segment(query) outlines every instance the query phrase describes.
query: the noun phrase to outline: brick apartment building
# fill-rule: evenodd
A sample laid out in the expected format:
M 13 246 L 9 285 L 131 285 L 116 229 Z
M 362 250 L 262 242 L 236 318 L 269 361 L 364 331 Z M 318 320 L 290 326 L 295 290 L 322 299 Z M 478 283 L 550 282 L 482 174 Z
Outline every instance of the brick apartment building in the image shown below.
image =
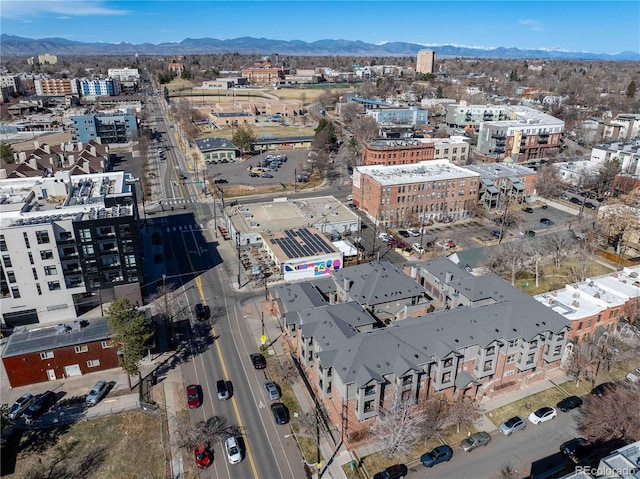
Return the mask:
M 79 95 L 80 90 L 79 81 L 76 79 L 35 79 L 34 83 L 36 95 L 45 96 L 72 95 Z
M 261 67 L 246 67 L 241 69 L 241 76 L 246 77 L 250 85 L 270 84 L 279 83 L 285 80 L 285 76 L 289 74 L 289 69 L 284 67 L 259 66 Z
M 475 277 L 445 258 L 436 259 L 410 266 L 405 274 L 389 263 L 375 262 L 342 269 L 324 279 L 278 286 L 270 289 L 273 308 L 286 332 L 285 340 L 289 342 L 317 397 L 336 428 L 350 445 L 367 435 L 370 427 L 398 389 L 404 399 L 420 401 L 433 397 L 467 396 L 472 398 L 493 397 L 517 390 L 546 378 L 558 369 L 567 344 L 568 320 L 494 275 Z
M 435 157 L 435 149 L 433 141 L 421 139 L 377 139 L 363 142 L 361 164 L 364 165 L 393 165 L 412 164 L 424 161 L 433 160 Z
M 404 227 L 445 218 L 456 220 L 466 217 L 471 204 L 477 203 L 480 174 L 451 164 L 448 160 L 431 160 L 415 164 L 388 166 L 360 166 L 353 170 L 353 202 L 379 225 L 391 228 Z

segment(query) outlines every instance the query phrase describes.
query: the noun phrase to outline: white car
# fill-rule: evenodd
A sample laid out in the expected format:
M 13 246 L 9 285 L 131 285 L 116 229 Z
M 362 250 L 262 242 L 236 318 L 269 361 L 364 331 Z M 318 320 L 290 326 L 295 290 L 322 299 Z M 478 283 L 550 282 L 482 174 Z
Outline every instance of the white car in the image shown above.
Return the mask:
M 35 397 L 29 393 L 25 393 L 15 401 L 9 409 L 8 414 L 7 413 L 8 418 L 13 420 L 18 418 L 34 401 Z
M 387 233 L 383 232 L 381 232 L 380 234 L 379 232 L 378 238 L 384 241 L 384 242 L 388 242 L 391 238 Z
M 536 425 L 540 423 L 545 422 L 552 419 L 556 417 L 557 411 L 552 407 L 543 407 L 531 413 L 528 418 L 529 422 Z
M 409 235 L 413 237 L 417 237 L 420 236 L 420 232 L 419 232 L 411 228 L 406 230 Z
M 346 197 L 346 201 L 352 201 L 353 199 L 353 195 L 347 195 Z
M 412 249 L 417 252 L 417 253 L 422 254 L 426 251 L 425 250 L 420 243 L 413 243 L 412 245 Z
M 230 464 L 236 464 L 242 461 L 242 456 L 238 441 L 236 437 L 229 437 L 225 442 L 225 450 L 227 454 L 228 460 Z
M 640 381 L 640 368 L 636 368 L 636 369 L 628 373 L 625 377 L 627 381 L 634 383 L 639 383 Z

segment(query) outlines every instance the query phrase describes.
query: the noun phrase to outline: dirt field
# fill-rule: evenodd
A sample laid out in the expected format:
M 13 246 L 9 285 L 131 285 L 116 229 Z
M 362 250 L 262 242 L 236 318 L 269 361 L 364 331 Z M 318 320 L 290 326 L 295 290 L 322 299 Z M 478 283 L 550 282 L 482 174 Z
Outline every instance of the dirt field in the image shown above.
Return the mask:
M 2 476 L 9 479 L 80 478 L 91 477 L 105 479 L 120 479 L 127 478 L 152 479 L 165 477 L 165 460 L 161 442 L 159 418 L 139 411 L 135 411 L 92 421 L 84 421 L 74 424 L 46 430 L 26 431 L 13 448 L 3 449 L 2 460 Z

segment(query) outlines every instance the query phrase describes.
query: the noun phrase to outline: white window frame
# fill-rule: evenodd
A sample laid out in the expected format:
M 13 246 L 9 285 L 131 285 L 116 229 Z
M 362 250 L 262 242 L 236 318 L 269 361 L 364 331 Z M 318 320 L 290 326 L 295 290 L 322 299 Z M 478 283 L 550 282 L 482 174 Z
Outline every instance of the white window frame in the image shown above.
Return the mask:
M 85 345 L 79 345 L 74 347 L 74 349 L 75 353 L 83 353 L 88 352 L 88 347 L 85 343 Z
M 100 365 L 100 360 L 98 359 L 94 359 L 92 360 L 88 360 L 87 362 L 87 366 L 88 368 L 99 367 Z
M 41 352 L 40 354 L 40 358 L 43 360 L 50 359 L 54 358 L 54 352 L 52 351 L 47 351 L 45 352 Z

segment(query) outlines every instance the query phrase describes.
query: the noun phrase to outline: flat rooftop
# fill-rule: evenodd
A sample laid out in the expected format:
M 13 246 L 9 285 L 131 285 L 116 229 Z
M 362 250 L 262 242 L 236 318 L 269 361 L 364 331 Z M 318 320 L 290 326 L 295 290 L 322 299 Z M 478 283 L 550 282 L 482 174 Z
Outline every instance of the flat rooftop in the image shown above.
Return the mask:
M 232 206 L 224 209 L 238 233 L 267 233 L 298 228 L 305 228 L 320 223 L 359 223 L 359 217 L 345 205 L 332 196 L 313 197 L 315 198 L 296 199 L 278 198 L 268 202 Z
M 280 262 L 294 259 L 298 259 L 338 253 L 341 252 L 330 242 L 315 228 L 300 228 L 298 229 L 289 229 L 284 231 L 268 233 L 262 235 L 264 242 Z
M 564 288 L 556 291 L 540 294 L 533 297 L 538 301 L 569 320 L 576 320 L 595 315 L 607 308 L 592 300 L 588 296 L 567 288 Z
M 479 177 L 479 173 L 462 168 L 455 165 L 446 160 L 432 160 L 406 165 L 398 165 L 382 166 L 378 165 L 364 166 L 360 166 L 355 169 L 360 173 L 368 175 L 377 182 L 384 186 L 411 183 L 422 183 L 428 181 L 433 181 Z
M 486 164 L 465 165 L 465 168 L 478 173 L 484 178 L 501 178 L 505 177 L 527 175 L 532 174 L 536 174 L 535 170 L 521 165 L 506 163 L 490 163 Z

